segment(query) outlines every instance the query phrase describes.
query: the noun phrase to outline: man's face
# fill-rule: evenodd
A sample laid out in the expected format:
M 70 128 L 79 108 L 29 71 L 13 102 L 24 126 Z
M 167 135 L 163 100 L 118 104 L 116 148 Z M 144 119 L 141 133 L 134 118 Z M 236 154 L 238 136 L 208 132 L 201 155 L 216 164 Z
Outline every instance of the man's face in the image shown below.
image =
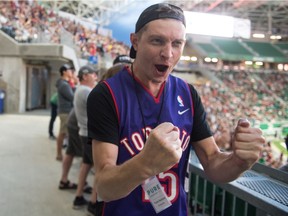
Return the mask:
M 64 71 L 64 76 L 68 78 L 69 79 L 71 79 L 73 76 L 73 70 L 71 69 L 66 69 L 68 70 Z
M 85 80 L 90 87 L 94 87 L 96 84 L 98 80 L 98 75 L 95 73 L 87 73 L 89 74 L 85 74 L 84 77 Z
M 133 35 L 136 37 L 134 46 L 137 52 L 137 55 L 135 60 L 137 65 L 137 72 L 139 77 L 142 81 L 146 82 L 153 81 L 151 82 L 161 83 L 165 81 L 172 70 L 179 60 L 182 54 L 184 48 L 185 42 L 185 28 L 183 24 L 179 21 L 174 19 L 160 19 L 149 22 L 145 27 L 144 31 L 140 35 Z

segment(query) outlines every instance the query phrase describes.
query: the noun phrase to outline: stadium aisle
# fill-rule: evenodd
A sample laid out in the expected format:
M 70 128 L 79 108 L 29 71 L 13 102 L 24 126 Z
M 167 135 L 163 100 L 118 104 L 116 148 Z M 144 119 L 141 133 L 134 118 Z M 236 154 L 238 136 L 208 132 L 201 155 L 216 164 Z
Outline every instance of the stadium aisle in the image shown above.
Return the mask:
M 56 141 L 52 141 L 48 139 L 48 133 L 49 111 L 38 111 L 28 112 L 24 114 L 1 114 L 0 117 L 0 209 L 0 215 L 20 216 L 79 216 L 86 215 L 85 209 L 81 210 L 73 210 L 72 205 L 75 191 L 58 191 L 58 183 L 61 175 L 62 163 L 55 161 L 56 149 Z M 80 160 L 76 159 L 73 164 L 69 179 L 74 182 L 77 182 L 78 176 L 78 169 L 80 165 Z M 91 186 L 93 178 L 92 174 L 88 176 L 88 181 Z M 58 130 L 59 119 L 55 123 L 55 132 L 59 131 Z

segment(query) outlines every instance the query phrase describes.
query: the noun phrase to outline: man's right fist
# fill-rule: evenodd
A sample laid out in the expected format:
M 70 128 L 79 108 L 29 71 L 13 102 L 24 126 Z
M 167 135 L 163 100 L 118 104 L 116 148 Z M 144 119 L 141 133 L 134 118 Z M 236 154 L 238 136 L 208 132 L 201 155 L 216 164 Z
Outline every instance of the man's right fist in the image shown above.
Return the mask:
M 166 122 L 159 125 L 154 129 L 151 132 L 149 136 L 141 153 L 144 159 L 145 163 L 154 175 L 156 175 L 160 173 L 168 170 L 176 164 L 178 163 L 182 155 L 182 151 L 181 144 L 182 144 L 179 138 L 179 132 L 178 128 L 171 123 Z

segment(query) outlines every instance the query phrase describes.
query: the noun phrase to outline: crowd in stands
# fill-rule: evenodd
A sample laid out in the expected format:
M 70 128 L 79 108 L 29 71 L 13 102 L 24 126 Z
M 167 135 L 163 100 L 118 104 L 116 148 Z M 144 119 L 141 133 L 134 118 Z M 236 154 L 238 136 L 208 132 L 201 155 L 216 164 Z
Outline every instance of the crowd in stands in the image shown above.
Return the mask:
M 264 73 L 260 75 L 256 73 L 251 73 L 244 71 L 215 71 L 215 75 L 224 83 L 217 83 L 212 81 L 197 85 L 196 88 L 200 94 L 203 103 L 206 108 L 207 113 L 207 117 L 216 141 L 220 148 L 224 150 L 231 150 L 232 146 L 230 144 L 233 131 L 237 121 L 240 118 L 246 117 L 253 124 L 261 122 L 267 122 L 288 121 L 287 90 L 288 74 Z M 278 169 L 284 162 L 283 152 L 273 154 L 270 141 L 270 139 L 262 155 L 261 162 L 267 165 Z
M 284 165 L 285 163 L 283 156 L 284 155 L 282 151 L 279 155 L 274 156 L 273 151 L 271 146 L 271 142 L 269 140 L 265 145 L 261 155 L 259 162 L 266 165 L 277 169 Z
M 244 71 L 215 71 L 215 75 L 224 83 L 216 83 L 212 82 L 201 85 L 195 85 L 200 94 L 207 113 L 207 118 L 214 134 L 215 139 L 220 148 L 227 150 L 231 149 L 231 138 L 234 127 L 238 119 L 242 117 L 248 118 L 252 124 L 256 121 L 288 120 L 288 109 L 287 105 L 288 99 L 288 75 L 284 73 L 261 73 L 261 75 Z M 87 59 L 91 63 L 97 64 L 97 59 L 109 54 L 112 59 L 121 54 L 128 54 L 130 48 L 122 42 L 117 41 L 111 37 L 99 34 L 96 30 L 90 29 L 71 19 L 62 17 L 50 9 L 40 5 L 35 1 L 17 1 L 0 1 L 0 29 L 19 42 L 26 43 L 31 43 L 41 36 L 45 36 L 47 42 L 59 44 L 63 42 L 61 39 L 63 32 L 71 34 L 73 41 L 74 48 L 79 51 L 79 58 Z M 268 165 L 274 166 L 278 166 L 276 162 L 272 163 L 271 155 L 268 151 L 262 155 Z
M 5 32 L 17 41 L 24 43 L 28 43 L 36 41 L 54 43 L 58 44 L 66 41 L 61 40 L 63 33 L 69 33 L 73 39 L 74 48 L 79 51 L 79 58 L 89 59 L 91 63 L 100 57 L 107 53 L 111 55 L 111 58 L 115 58 L 118 54 L 127 54 L 130 48 L 122 42 L 117 41 L 111 37 L 99 34 L 97 30 L 91 29 L 71 19 L 62 17 L 50 9 L 38 4 L 37 1 L 22 1 L 0 1 L 0 29 Z M 43 39 L 38 41 L 39 37 L 46 37 Z
M 214 74 L 221 79 L 226 87 L 228 87 L 232 94 L 236 96 L 240 99 L 244 109 L 242 110 L 248 118 L 252 118 L 259 121 L 271 121 L 271 119 L 278 121 L 281 120 L 288 119 L 287 106 L 287 99 L 284 103 L 284 98 L 285 97 L 281 98 L 282 94 L 279 94 L 280 90 L 284 95 L 285 84 L 285 80 L 287 82 L 288 77 L 287 74 L 280 74 L 277 76 L 282 76 L 280 81 L 271 78 L 275 76 L 272 74 L 267 74 L 261 73 L 261 75 L 244 71 L 239 72 L 235 71 L 219 71 Z M 266 76 L 266 81 L 261 79 Z M 277 88 L 270 88 L 273 86 L 277 86 Z M 280 96 L 280 100 L 276 98 Z
M 288 101 L 288 87 L 287 82 L 288 84 L 288 78 L 287 73 L 272 72 L 270 73 L 265 73 L 261 74 L 261 78 L 270 90 L 282 99 L 287 103 Z

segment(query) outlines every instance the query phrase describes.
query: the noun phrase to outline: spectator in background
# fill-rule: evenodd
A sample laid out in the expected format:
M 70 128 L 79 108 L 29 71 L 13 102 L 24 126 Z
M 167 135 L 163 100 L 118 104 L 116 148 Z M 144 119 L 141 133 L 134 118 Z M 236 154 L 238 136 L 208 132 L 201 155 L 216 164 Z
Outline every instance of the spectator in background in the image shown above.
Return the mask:
M 71 182 L 68 178 L 69 172 L 72 165 L 73 160 L 75 156 L 81 157 L 83 153 L 81 142 L 79 136 L 79 129 L 74 109 L 72 107 L 72 109 L 69 114 L 67 123 L 68 139 L 68 145 L 66 151 L 66 153 L 63 160 L 62 166 L 62 170 L 61 179 L 58 188 L 61 190 L 66 190 L 75 189 L 77 188 L 77 184 Z
M 125 54 L 121 55 L 118 55 L 113 61 L 113 65 L 114 65 L 121 63 L 130 64 L 134 61 L 127 55 L 123 55 Z
M 114 65 L 107 70 L 102 76 L 100 81 L 103 81 L 111 77 L 123 69 L 123 67 L 128 66 L 124 63 L 119 63 L 115 65 Z
M 216 142 L 216 143 L 221 150 L 231 150 L 231 138 L 232 136 L 228 126 L 219 126 L 219 127 L 216 132 L 216 133 L 213 134 L 214 138 Z
M 72 206 L 76 209 L 80 208 L 88 204 L 87 210 L 90 214 L 95 215 L 96 207 L 97 207 L 96 203 L 97 197 L 96 191 L 94 187 L 93 188 L 90 200 L 88 203 L 83 196 L 83 190 L 85 186 L 87 176 L 89 172 L 93 165 L 92 152 L 92 148 L 91 144 L 88 144 L 87 118 L 87 100 L 88 96 L 91 91 L 95 86 L 97 82 L 98 77 L 95 69 L 87 65 L 80 68 L 78 75 L 80 83 L 80 85 L 76 88 L 74 100 L 74 107 L 79 129 L 79 134 L 82 146 L 83 152 L 83 161 L 81 165 L 80 170 L 77 189 L 75 198 Z
M 282 162 L 285 163 L 281 166 L 280 166 L 279 170 L 286 172 L 288 172 L 288 157 L 286 161 L 287 162 Z M 287 133 L 284 140 L 285 142 L 286 148 L 286 152 L 288 152 L 288 135 Z M 283 159 L 283 152 L 281 155 Z
M 76 88 L 77 83 L 78 85 L 78 81 L 79 81 L 77 76 L 75 72 L 75 68 L 73 67 L 71 67 L 72 73 L 72 75 L 68 82 L 69 82 L 69 84 L 74 92 Z
M 57 111 L 58 95 L 56 91 L 51 97 L 50 100 L 51 111 L 50 116 L 49 126 L 48 130 L 49 134 L 49 139 L 54 140 L 56 140 L 56 138 L 53 131 L 54 127 L 54 123 L 56 119 L 57 115 Z
M 71 182 L 68 177 L 70 169 L 72 165 L 73 159 L 76 157 L 82 157 L 83 155 L 83 149 L 81 141 L 79 135 L 79 129 L 77 119 L 76 117 L 74 108 L 73 107 L 69 114 L 67 123 L 68 135 L 68 146 L 67 146 L 62 165 L 62 170 L 61 179 L 58 188 L 61 190 L 73 190 L 77 189 L 77 184 Z M 84 189 L 84 193 L 91 194 L 92 192 L 92 188 L 86 182 Z
M 60 126 L 59 133 L 57 139 L 57 149 L 56 160 L 61 161 L 62 161 L 62 148 L 63 142 L 65 138 L 67 135 L 67 123 L 68 117 L 70 112 L 73 107 L 73 103 L 74 93 L 72 88 L 69 83 L 73 75 L 72 72 L 72 66 L 68 64 L 65 64 L 60 67 L 59 71 L 61 78 L 57 80 L 56 85 L 58 96 L 58 104 L 57 113 L 59 117 L 60 121 Z
M 125 55 L 118 55 L 113 61 L 113 66 L 111 67 L 102 75 L 101 80 L 102 81 L 103 81 L 113 76 L 122 69 L 126 66 L 130 66 L 131 65 L 133 61 L 129 56 Z

